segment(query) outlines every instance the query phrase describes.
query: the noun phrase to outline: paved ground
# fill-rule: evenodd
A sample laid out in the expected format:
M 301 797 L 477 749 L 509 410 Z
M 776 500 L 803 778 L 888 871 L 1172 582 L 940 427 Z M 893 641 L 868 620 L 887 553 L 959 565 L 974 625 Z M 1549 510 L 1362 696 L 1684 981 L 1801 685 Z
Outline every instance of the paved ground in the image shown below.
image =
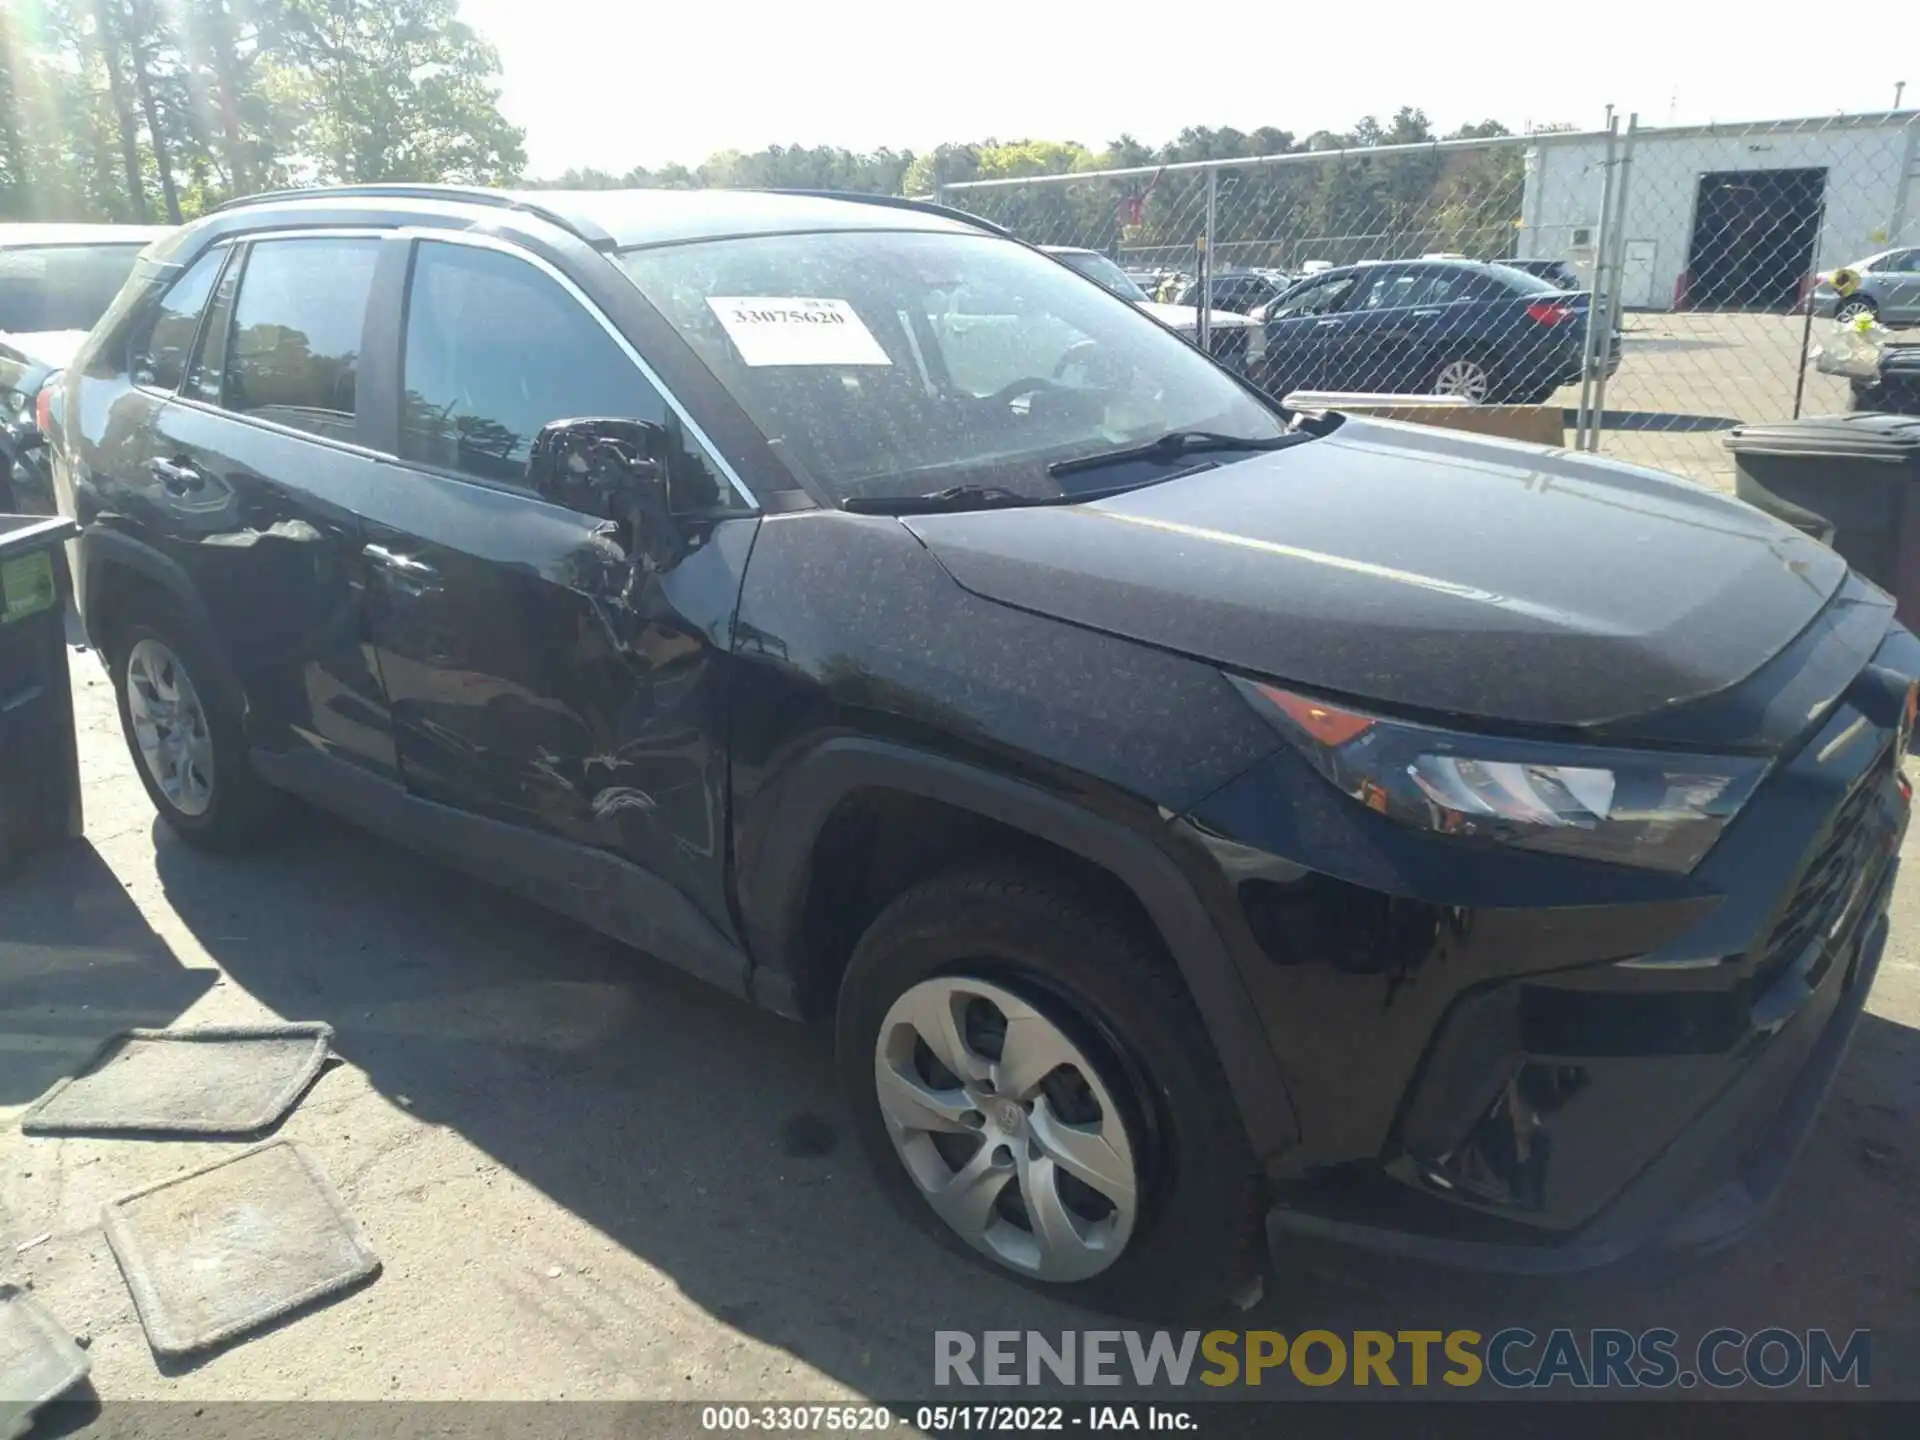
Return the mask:
M 1804 333 L 1804 317 L 1763 314 L 1703 313 L 1632 313 L 1623 318 L 1624 347 L 1619 371 L 1610 379 L 1604 405 L 1613 415 L 1600 440 L 1601 453 L 1684 475 L 1727 490 L 1733 487 L 1733 464 L 1724 442 L 1734 423 L 1784 420 L 1794 415 L 1796 378 L 1802 374 L 1802 343 L 1817 348 L 1831 323 L 1815 319 L 1810 335 Z M 1805 365 L 1800 414 L 1827 415 L 1846 413 L 1850 392 L 1846 380 L 1818 373 L 1811 359 Z M 1570 410 L 1578 405 L 1579 388 L 1565 387 L 1555 399 Z
M 934 1327 L 1058 1329 L 1098 1322 L 977 1272 L 920 1239 L 883 1207 L 849 1151 L 820 1036 L 761 1014 L 563 921 L 327 821 L 305 821 L 256 856 L 211 860 L 174 843 L 154 822 L 117 734 L 108 688 L 92 655 L 75 656 L 89 842 L 39 864 L 0 894 L 0 1279 L 28 1280 L 61 1321 L 89 1337 L 102 1397 L 685 1397 L 775 1399 L 928 1395 Z M 102 1200 L 195 1165 L 228 1147 L 164 1142 L 24 1139 L 17 1111 L 123 1026 L 271 1017 L 330 1021 L 339 1057 L 280 1132 L 311 1148 L 359 1218 L 387 1268 L 369 1288 L 192 1367 L 156 1366 L 96 1222 Z M 1765 1236 L 1724 1262 L 1692 1273 L 1545 1289 L 1291 1270 L 1244 1323 L 1280 1329 L 1538 1324 L 1670 1325 L 1694 1335 L 1715 1324 L 1894 1328 L 1912 1318 L 1920 1290 L 1920 895 L 1911 882 L 1896 896 L 1893 946 L 1833 1104 Z M 1883 1346 L 1876 1383 L 1902 1383 Z

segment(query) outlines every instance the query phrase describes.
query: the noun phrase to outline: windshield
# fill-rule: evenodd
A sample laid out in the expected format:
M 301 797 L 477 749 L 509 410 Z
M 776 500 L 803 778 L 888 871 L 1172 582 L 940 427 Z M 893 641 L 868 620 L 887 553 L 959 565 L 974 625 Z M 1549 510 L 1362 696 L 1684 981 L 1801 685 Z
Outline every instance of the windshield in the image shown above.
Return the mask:
M 0 331 L 15 333 L 90 330 L 122 288 L 143 248 L 143 244 L 67 245 L 0 249 Z
M 1110 258 L 1097 252 L 1069 251 L 1065 252 L 1053 252 L 1056 258 L 1118 297 L 1129 302 L 1144 302 L 1150 297 Z
M 628 251 L 617 258 L 639 288 L 681 333 L 789 464 L 838 499 L 917 495 L 956 485 L 989 485 L 1037 497 L 1058 497 L 1066 486 L 1094 487 L 1094 479 L 1058 481 L 1047 466 L 1188 430 L 1266 441 L 1284 432 L 1283 420 L 1186 343 L 1102 289 L 1081 283 L 1044 254 L 983 234 L 853 231 L 710 240 Z

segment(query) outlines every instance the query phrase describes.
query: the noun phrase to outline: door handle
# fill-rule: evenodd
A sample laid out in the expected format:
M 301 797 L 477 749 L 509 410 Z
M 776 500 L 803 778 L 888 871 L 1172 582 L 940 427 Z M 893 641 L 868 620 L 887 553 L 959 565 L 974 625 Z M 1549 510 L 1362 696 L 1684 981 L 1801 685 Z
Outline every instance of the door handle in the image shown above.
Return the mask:
M 1415 318 L 1432 318 L 1441 314 L 1440 310 L 1436 308 L 1430 309 L 1417 309 L 1412 312 Z
M 363 547 L 363 555 L 377 567 L 395 576 L 419 585 L 427 585 L 438 580 L 439 572 L 432 565 L 398 553 L 382 545 L 369 543 Z
M 149 461 L 149 471 L 169 493 L 185 494 L 205 489 L 206 477 L 191 463 L 160 458 Z
M 1320 319 L 1315 322 L 1315 328 L 1342 328 L 1343 322 L 1337 319 Z

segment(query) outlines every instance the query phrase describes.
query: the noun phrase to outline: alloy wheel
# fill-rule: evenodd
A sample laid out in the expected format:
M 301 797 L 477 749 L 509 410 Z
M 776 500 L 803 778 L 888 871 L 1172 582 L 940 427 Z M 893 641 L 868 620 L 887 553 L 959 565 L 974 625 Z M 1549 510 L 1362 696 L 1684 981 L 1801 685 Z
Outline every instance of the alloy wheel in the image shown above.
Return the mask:
M 1484 364 L 1473 359 L 1458 359 L 1442 366 L 1436 376 L 1432 389 L 1434 394 L 1460 396 L 1477 404 L 1485 401 L 1491 390 L 1491 377 Z
M 212 739 L 204 707 L 186 668 L 166 645 L 152 638 L 142 638 L 130 650 L 126 670 L 126 702 L 137 746 L 152 780 L 174 809 L 186 817 L 203 815 L 212 803 L 215 774 Z
M 1862 315 L 1872 316 L 1875 312 L 1870 304 L 1857 300 L 1842 305 L 1836 315 L 1836 320 L 1843 324 L 1852 322 Z
M 1082 1281 L 1107 1269 L 1123 1254 L 1137 1218 L 1139 1179 L 1132 1144 L 1109 1085 L 1081 1046 L 1034 1008 L 1001 986 L 964 976 L 940 976 L 912 985 L 889 1008 L 877 1037 L 874 1074 L 883 1120 L 896 1151 L 929 1206 L 968 1244 L 1017 1272 L 1046 1281 Z

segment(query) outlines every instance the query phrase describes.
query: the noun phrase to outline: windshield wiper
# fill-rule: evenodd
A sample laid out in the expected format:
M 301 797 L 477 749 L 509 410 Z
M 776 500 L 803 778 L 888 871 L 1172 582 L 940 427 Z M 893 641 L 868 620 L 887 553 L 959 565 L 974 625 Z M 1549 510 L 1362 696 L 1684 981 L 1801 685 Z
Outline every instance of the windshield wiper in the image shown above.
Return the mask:
M 1049 475 L 1060 476 L 1136 459 L 1171 461 L 1190 454 L 1212 451 L 1268 451 L 1284 448 L 1308 437 L 1292 432 L 1268 438 L 1246 438 L 1199 430 L 1172 431 L 1144 444 L 1054 462 L 1046 468 Z
M 913 495 L 849 497 L 842 506 L 850 512 L 893 515 L 993 508 L 1011 508 L 1060 502 L 1063 497 L 1039 497 L 997 486 L 959 485 L 936 491 Z
M 998 486 L 961 485 L 922 494 L 890 496 L 855 496 L 843 501 L 843 508 L 854 513 L 897 515 L 1002 508 L 1065 506 L 1106 499 L 1144 487 L 1152 481 L 1087 489 L 1054 495 L 1038 496 Z M 1211 468 L 1204 464 L 1193 469 Z

